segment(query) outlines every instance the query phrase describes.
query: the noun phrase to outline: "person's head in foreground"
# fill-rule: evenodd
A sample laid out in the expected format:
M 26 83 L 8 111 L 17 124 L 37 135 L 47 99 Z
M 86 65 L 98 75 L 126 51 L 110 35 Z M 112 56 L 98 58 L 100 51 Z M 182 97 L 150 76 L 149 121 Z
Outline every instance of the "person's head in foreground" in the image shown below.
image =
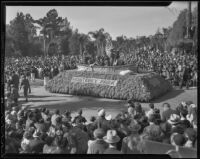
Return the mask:
M 93 134 L 95 139 L 103 139 L 104 135 L 105 137 L 105 133 L 104 129 L 100 128 L 98 128 L 94 130 Z
M 103 137 L 104 141 L 108 143 L 111 147 L 116 147 L 116 145 L 120 140 L 120 138 L 117 134 L 116 130 L 108 130 L 107 133 L 107 135 Z

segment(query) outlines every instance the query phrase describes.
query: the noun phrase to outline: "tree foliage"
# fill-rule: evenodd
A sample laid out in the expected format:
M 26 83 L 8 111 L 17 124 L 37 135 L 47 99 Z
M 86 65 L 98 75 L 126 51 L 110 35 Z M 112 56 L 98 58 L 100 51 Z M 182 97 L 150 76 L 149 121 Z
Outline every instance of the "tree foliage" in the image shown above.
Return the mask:
M 51 8 L 44 17 L 36 20 L 33 19 L 29 13 L 25 15 L 21 12 L 17 14 L 15 18 L 11 21 L 9 25 L 6 25 L 6 39 L 5 50 L 6 56 L 20 55 L 25 56 L 38 55 L 42 55 L 46 52 L 54 54 L 73 55 L 82 55 L 85 51 L 94 57 L 97 55 L 105 55 L 106 51 L 106 45 L 109 34 L 102 27 L 98 30 L 89 32 L 88 34 L 79 33 L 77 29 L 73 30 L 70 23 L 67 18 L 63 18 L 59 16 L 57 10 Z M 117 37 L 116 40 L 112 40 L 113 49 L 119 51 L 122 55 L 133 53 L 137 50 L 145 48 L 149 48 L 158 49 L 163 51 L 167 49 L 169 51 L 174 47 L 179 45 L 182 46 L 179 42 L 183 39 L 186 33 L 186 19 L 187 9 L 184 9 L 179 15 L 176 21 L 174 22 L 172 27 L 159 28 L 155 34 L 148 37 L 146 36 L 142 36 L 135 38 L 128 38 L 122 35 Z M 194 43 L 193 45 L 197 47 L 197 31 L 198 27 L 197 22 L 197 8 L 195 8 L 192 14 L 192 24 L 191 33 Z M 35 26 L 36 23 L 40 25 L 40 36 L 36 35 L 38 27 Z
M 184 38 L 186 34 L 186 19 L 187 9 L 186 9 L 182 11 L 181 12 L 178 17 L 176 21 L 173 23 L 173 27 L 167 39 L 167 43 L 171 46 L 173 47 L 177 45 L 179 40 Z
M 7 25 L 6 28 L 6 47 L 5 49 L 6 55 L 21 55 L 23 56 L 32 55 L 35 53 L 30 49 L 34 43 L 34 38 L 36 35 L 36 28 L 33 24 L 31 15 L 29 14 L 24 15 L 21 11 L 19 14 L 18 12 L 16 16 L 10 23 L 10 25 Z M 38 46 L 37 49 L 39 49 Z M 38 53 L 38 50 L 37 51 Z

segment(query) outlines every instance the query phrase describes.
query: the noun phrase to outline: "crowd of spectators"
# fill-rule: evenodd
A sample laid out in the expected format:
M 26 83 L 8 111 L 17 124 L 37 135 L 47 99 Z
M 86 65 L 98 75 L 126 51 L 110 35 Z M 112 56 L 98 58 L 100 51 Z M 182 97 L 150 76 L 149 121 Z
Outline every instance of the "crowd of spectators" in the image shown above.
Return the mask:
M 141 49 L 134 52 L 135 53 L 125 54 L 121 54 L 116 58 L 112 65 L 123 65 L 132 64 L 137 66 L 139 70 L 153 71 L 158 73 L 166 79 L 170 81 L 173 86 L 178 86 L 181 88 L 185 85 L 187 89 L 192 86 L 197 86 L 197 59 L 196 55 L 188 54 L 183 55 L 179 52 L 174 53 L 166 52 L 162 52 L 158 50 L 156 51 L 148 49 Z M 7 80 L 13 71 L 18 73 L 19 76 L 23 74 L 33 80 L 37 78 L 43 79 L 46 76 L 50 78 L 54 77 L 60 72 L 64 70 L 73 69 L 77 68 L 77 64 L 86 64 L 90 65 L 94 63 L 101 66 L 110 66 L 110 61 L 109 57 L 105 56 L 99 56 L 94 58 L 86 54 L 85 56 L 65 56 L 33 57 L 10 58 L 6 58 L 5 63 L 5 76 Z
M 84 154 L 142 154 L 145 152 L 144 145 L 144 141 L 147 140 L 170 144 L 176 147 L 175 151 L 165 152 L 171 155 L 175 153 L 176 156 L 182 156 L 179 152 L 179 147 L 196 148 L 197 142 L 197 106 L 191 102 L 181 102 L 174 111 L 168 103 L 162 104 L 163 110 L 161 114 L 160 109 L 155 108 L 153 102 L 149 106 L 149 111 L 145 112 L 139 102 L 128 101 L 129 105 L 127 109 L 113 118 L 111 115 L 107 116 L 104 109 L 99 109 L 96 116 L 92 116 L 89 122 L 82 115 L 82 109 L 74 119 L 69 109 L 62 113 L 57 110 L 52 112 L 46 108 L 36 109 L 32 110 L 19 106 L 18 100 L 19 96 L 18 92 L 22 87 L 24 90 L 24 95 L 27 101 L 27 94 L 31 92 L 29 81 L 25 78 L 27 77 L 34 81 L 36 77 L 43 79 L 46 75 L 50 78 L 54 77 L 61 71 L 69 69 L 75 69 L 78 63 L 83 63 L 92 64 L 95 60 L 90 57 L 87 61 L 79 56 L 52 56 L 50 57 L 30 57 L 6 58 L 5 63 L 5 80 L 7 92 L 5 106 L 5 133 L 6 143 L 5 148 L 7 153 L 31 153 Z M 197 58 L 193 55 L 185 55 L 161 53 L 160 51 L 154 52 L 146 50 L 141 50 L 135 54 L 131 54 L 124 56 L 120 56 L 118 60 L 114 62 L 115 65 L 134 64 L 143 69 L 155 71 L 175 85 L 188 87 L 197 83 Z M 109 62 L 108 58 L 98 57 L 99 65 L 109 66 Z M 23 80 L 20 82 L 21 76 Z
M 161 52 L 160 50 L 154 51 L 156 50 L 144 49 L 139 49 L 141 50 L 137 50 L 133 53 L 125 54 L 121 54 L 119 53 L 118 57 L 114 60 L 113 65 L 125 65 L 132 64 L 138 67 L 138 72 L 144 72 L 153 71 L 159 74 L 167 80 L 169 80 L 173 86 L 178 86 L 181 88 L 185 85 L 187 89 L 188 88 L 192 86 L 197 86 L 197 57 L 196 55 L 188 54 L 184 54 L 183 56 L 181 52 L 172 53 L 168 52 Z M 86 58 L 85 63 L 90 64 L 96 60 L 95 64 L 97 65 L 104 66 L 111 66 L 109 57 L 105 55 L 106 56 L 100 56 L 95 58 L 97 59 Z
M 153 103 L 149 103 L 149 110 L 145 112 L 140 103 L 134 102 L 130 100 L 127 108 L 115 117 L 109 116 L 103 108 L 97 109 L 97 116 L 92 116 L 89 122 L 86 120 L 81 109 L 77 112 L 77 116 L 72 119 L 71 111 L 67 110 L 62 113 L 58 110 L 51 111 L 44 107 L 41 108 L 29 109 L 25 107 L 13 106 L 6 109 L 5 114 L 5 149 L 7 153 L 18 153 L 49 154 L 142 154 L 145 152 L 144 141 L 148 140 L 156 142 L 164 143 L 173 145 L 177 149 L 172 149 L 173 153 L 167 152 L 165 153 L 182 157 L 179 151 L 179 147 L 193 148 L 195 149 L 197 145 L 197 106 L 190 101 L 181 103 L 173 110 L 168 103 L 164 103 L 161 108 L 163 109 L 162 114 L 158 108 L 155 108 Z
M 162 76 L 166 79 L 170 81 L 172 85 L 176 86 L 180 86 L 181 89 L 183 85 L 187 88 L 190 86 L 197 86 L 197 56 L 195 55 L 189 54 L 185 54 L 183 55 L 179 52 L 176 53 L 162 52 L 158 50 L 157 51 L 145 50 L 141 50 L 137 52 L 136 51 L 136 55 L 131 54 L 127 56 L 123 57 L 125 58 L 125 64 L 136 64 L 140 69 L 144 70 L 148 70 L 156 72 Z
M 17 73 L 19 76 L 26 75 L 29 79 L 33 80 L 36 78 L 42 79 L 46 76 L 49 76 L 47 77 L 51 78 L 55 76 L 60 72 L 64 70 L 73 69 L 77 68 L 76 67 L 76 64 L 80 61 L 80 57 L 78 56 L 49 56 L 45 57 L 41 56 L 36 56 L 38 57 L 21 57 L 17 58 L 11 57 L 5 58 L 5 71 L 4 71 L 6 79 L 5 77 L 5 81 L 6 80 L 11 76 L 13 72 Z
M 126 54 L 119 54 L 119 56 L 113 63 L 113 65 L 121 65 L 132 64 L 137 66 L 139 71 L 140 70 L 152 71 L 156 72 L 166 79 L 170 81 L 173 86 L 179 86 L 181 89 L 184 85 L 187 88 L 194 86 L 197 86 L 197 59 L 196 55 L 187 54 L 182 56 L 179 52 L 175 53 L 162 52 L 158 50 L 154 51 L 146 49 L 147 50 L 139 50 L 134 53 Z M 86 64 L 90 65 L 94 63 L 101 66 L 110 66 L 110 61 L 109 57 L 105 56 L 99 56 L 94 58 L 91 56 L 85 55 L 87 56 L 60 56 L 38 57 L 30 57 L 10 58 L 6 58 L 5 63 L 5 79 L 8 80 L 12 72 L 17 72 L 19 76 L 26 75 L 30 79 L 34 81 L 35 78 L 43 79 L 45 76 L 51 78 L 55 76 L 60 72 L 64 70 L 73 69 L 77 68 L 77 64 Z

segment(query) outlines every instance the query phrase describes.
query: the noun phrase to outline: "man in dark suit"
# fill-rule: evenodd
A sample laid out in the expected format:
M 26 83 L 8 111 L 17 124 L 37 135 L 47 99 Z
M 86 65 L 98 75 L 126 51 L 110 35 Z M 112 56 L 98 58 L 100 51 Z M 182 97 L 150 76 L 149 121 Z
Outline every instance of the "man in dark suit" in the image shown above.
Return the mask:
M 171 107 L 169 103 L 164 103 L 163 105 L 163 109 L 164 109 L 161 116 L 161 119 L 164 123 L 166 121 L 170 118 L 171 114 L 177 114 L 178 115 L 178 113 L 176 111 L 176 110 L 171 109 Z
M 82 123 L 86 123 L 88 121 L 85 119 L 86 118 L 82 116 L 82 110 L 81 108 L 78 112 L 78 116 L 75 117 L 72 123 L 76 123 L 75 122 L 78 118 L 81 122 Z

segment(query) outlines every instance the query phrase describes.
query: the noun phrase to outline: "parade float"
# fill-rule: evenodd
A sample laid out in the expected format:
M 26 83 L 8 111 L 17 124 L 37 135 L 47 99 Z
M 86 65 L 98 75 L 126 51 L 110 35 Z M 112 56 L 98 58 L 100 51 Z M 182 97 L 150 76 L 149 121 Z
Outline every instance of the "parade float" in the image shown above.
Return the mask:
M 128 99 L 132 99 L 138 101 L 147 102 L 160 96 L 172 89 L 171 84 L 159 75 L 154 72 L 144 72 L 139 71 L 137 66 L 133 65 L 108 66 L 89 65 L 79 64 L 76 70 L 67 70 L 60 73 L 55 77 L 47 83 L 46 89 L 50 92 L 55 93 L 60 93 L 76 95 L 81 96 L 90 96 L 106 98 L 125 100 Z

